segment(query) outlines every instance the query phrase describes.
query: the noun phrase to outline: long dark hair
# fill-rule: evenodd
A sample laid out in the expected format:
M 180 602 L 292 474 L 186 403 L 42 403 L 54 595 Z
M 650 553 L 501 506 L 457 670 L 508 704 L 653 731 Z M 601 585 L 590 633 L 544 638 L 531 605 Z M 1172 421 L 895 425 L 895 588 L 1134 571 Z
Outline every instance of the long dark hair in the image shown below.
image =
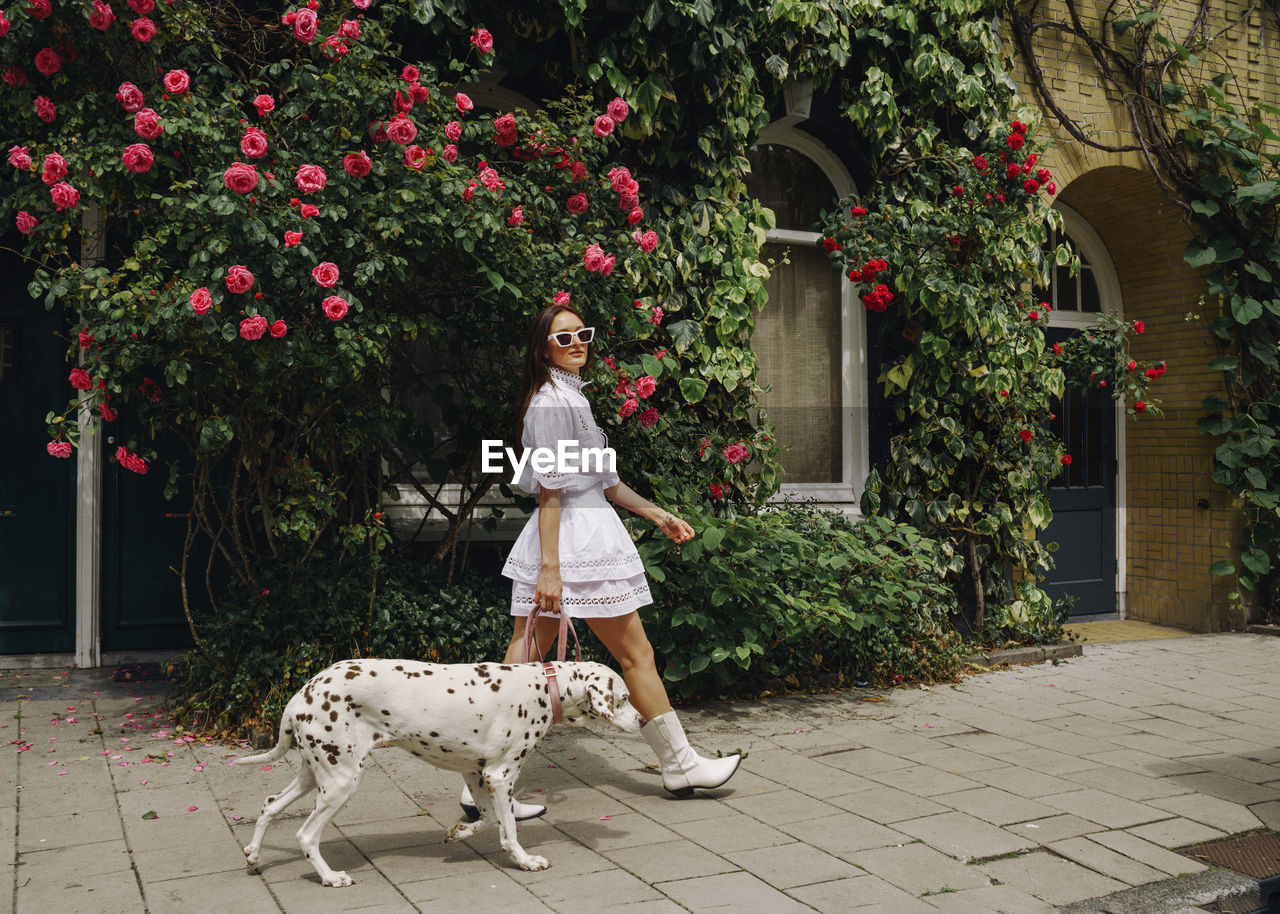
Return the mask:
M 524 417 L 534 394 L 551 379 L 550 371 L 551 365 L 545 354 L 552 323 L 561 312 L 569 312 L 585 323 L 581 314 L 569 305 L 551 304 L 541 310 L 531 326 L 524 355 L 519 404 L 516 415 L 516 444 L 521 444 L 523 436 Z M 594 355 L 594 342 L 587 347 L 587 361 L 583 368 L 584 373 L 591 365 Z

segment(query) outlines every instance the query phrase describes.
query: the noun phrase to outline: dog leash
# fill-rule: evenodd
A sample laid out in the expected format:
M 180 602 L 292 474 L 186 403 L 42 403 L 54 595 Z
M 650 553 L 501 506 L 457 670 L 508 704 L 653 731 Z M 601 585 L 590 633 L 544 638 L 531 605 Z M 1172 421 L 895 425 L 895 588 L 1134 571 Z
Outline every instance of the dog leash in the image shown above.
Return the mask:
M 559 629 L 557 637 L 557 661 L 563 662 L 566 658 L 567 640 L 567 633 L 572 633 L 575 644 L 575 660 L 581 663 L 581 649 L 576 629 L 562 604 L 559 619 Z M 561 697 L 554 664 L 545 660 L 542 664 L 544 675 L 547 678 L 554 724 L 563 720 Z M 542 612 L 542 607 L 536 605 L 527 618 L 524 639 L 524 662 L 532 662 L 533 650 L 536 640 L 536 620 Z

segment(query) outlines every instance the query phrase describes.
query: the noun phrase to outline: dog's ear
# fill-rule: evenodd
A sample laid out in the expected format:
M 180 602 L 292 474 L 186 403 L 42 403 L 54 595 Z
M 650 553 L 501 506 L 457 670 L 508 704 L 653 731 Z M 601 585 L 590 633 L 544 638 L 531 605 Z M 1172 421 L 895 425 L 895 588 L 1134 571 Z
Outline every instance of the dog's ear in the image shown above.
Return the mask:
M 603 684 L 598 677 L 593 677 L 588 681 L 587 688 L 588 697 L 591 711 L 602 719 L 612 722 L 615 711 L 612 676 Z

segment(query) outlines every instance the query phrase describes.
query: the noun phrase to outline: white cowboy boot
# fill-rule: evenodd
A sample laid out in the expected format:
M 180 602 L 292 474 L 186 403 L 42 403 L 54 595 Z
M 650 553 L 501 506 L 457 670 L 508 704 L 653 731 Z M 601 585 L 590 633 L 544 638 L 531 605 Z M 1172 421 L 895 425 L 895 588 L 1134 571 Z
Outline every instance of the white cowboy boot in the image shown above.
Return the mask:
M 543 805 L 526 804 L 514 799 L 514 806 L 515 820 L 520 821 L 532 819 L 542 816 L 546 813 L 547 807 Z M 472 822 L 479 820 L 480 812 L 468 787 L 464 782 L 460 798 L 460 804 L 468 820 Z
M 671 710 L 651 720 L 643 726 L 641 731 L 650 747 L 658 757 L 665 789 L 681 798 L 692 796 L 694 788 L 716 788 L 728 781 L 737 770 L 742 757 L 735 755 L 714 759 L 701 757 L 690 747 L 676 713 Z

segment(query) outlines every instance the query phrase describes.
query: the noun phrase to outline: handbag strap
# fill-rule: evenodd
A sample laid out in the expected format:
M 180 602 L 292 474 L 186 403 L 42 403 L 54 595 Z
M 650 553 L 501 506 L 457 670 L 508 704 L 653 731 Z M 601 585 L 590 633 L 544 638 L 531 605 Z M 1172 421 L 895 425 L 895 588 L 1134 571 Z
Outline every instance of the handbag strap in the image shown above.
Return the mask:
M 575 642 L 576 660 L 581 662 L 581 649 L 576 630 L 562 604 L 557 639 L 557 660 L 561 662 L 565 660 L 567 648 L 567 633 L 572 633 Z M 552 711 L 553 723 L 560 723 L 563 718 L 561 697 L 555 667 L 552 662 L 542 662 L 544 676 L 547 680 Z M 537 618 L 543 610 L 536 605 L 527 618 L 524 640 L 524 662 L 531 662 L 536 638 Z

